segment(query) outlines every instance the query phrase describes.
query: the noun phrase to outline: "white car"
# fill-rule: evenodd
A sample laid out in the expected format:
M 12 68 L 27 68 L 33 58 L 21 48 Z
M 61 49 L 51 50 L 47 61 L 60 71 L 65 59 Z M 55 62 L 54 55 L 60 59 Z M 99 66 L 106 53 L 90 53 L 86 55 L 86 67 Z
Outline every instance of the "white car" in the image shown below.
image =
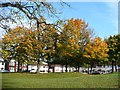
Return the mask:
M 0 70 L 0 72 L 3 72 L 1 73 L 6 72 L 10 72 L 7 70 Z
M 30 72 L 36 72 L 36 70 L 35 69 L 31 69 Z

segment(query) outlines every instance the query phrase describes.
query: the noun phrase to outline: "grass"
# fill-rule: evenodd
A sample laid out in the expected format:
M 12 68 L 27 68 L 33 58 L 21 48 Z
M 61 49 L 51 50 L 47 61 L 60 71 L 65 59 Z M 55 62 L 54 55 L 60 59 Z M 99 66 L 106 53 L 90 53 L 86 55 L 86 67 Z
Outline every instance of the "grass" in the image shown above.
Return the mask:
M 3 73 L 2 76 L 2 88 L 118 88 L 118 73 L 109 74 L 103 75 L 85 75 L 78 73 L 55 73 L 43 74 L 39 74 L 23 73 Z

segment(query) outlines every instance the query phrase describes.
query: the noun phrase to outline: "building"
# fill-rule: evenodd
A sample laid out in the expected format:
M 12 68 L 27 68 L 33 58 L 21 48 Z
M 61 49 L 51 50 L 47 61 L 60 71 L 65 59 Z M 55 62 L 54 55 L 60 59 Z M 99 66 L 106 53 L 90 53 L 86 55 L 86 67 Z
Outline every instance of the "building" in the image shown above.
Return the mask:
M 48 73 L 48 64 L 44 62 L 40 61 L 40 67 L 39 72 L 42 73 Z M 32 72 L 36 72 L 37 70 L 37 62 L 33 62 L 35 63 L 28 64 L 28 71 Z
M 0 70 L 5 70 L 5 65 L 4 61 L 0 56 Z
M 6 70 L 10 72 L 17 72 L 18 66 L 18 62 L 14 60 L 4 60 L 4 59 L 0 57 L 0 70 Z M 21 72 L 22 71 L 23 71 L 27 69 L 27 64 L 24 64 L 20 65 Z
M 55 64 L 55 63 L 50 65 L 48 68 L 48 63 L 46 63 L 42 61 L 40 61 L 40 67 L 39 72 L 42 73 L 48 73 L 48 69 L 50 73 L 51 72 L 66 72 L 66 68 L 64 64 L 63 66 L 60 64 Z M 17 72 L 18 68 L 18 62 L 14 60 L 9 60 L 11 61 L 7 60 L 3 60 L 0 56 L 0 71 L 5 70 L 11 72 Z M 19 67 L 20 71 L 24 72 L 28 71 L 27 72 L 29 71 L 30 72 L 36 72 L 37 70 L 37 62 L 33 62 L 35 63 L 24 64 L 20 64 Z M 111 70 L 111 66 L 104 66 L 106 67 L 102 66 L 97 66 L 91 69 L 94 71 L 94 70 L 97 71 L 102 71 L 109 72 Z M 68 66 L 67 71 L 68 72 L 72 72 L 76 71 L 76 68 Z M 79 72 L 84 72 L 88 72 L 88 68 L 82 67 L 79 68 Z M 119 68 L 118 66 L 118 70 L 119 72 Z M 114 70 L 115 72 L 115 69 Z
M 48 69 L 50 73 L 51 72 L 65 72 L 66 69 L 65 66 L 63 66 L 59 64 L 53 64 L 49 67 L 48 68 L 48 64 L 42 61 L 40 63 L 40 70 L 39 68 L 40 73 L 48 73 Z M 17 72 L 18 68 L 18 62 L 14 60 L 9 60 L 11 61 L 7 60 L 3 60 L 1 57 L 0 59 L 0 69 L 3 70 L 8 70 L 10 72 Z M 33 62 L 35 63 L 24 64 L 20 64 L 19 67 L 20 71 L 24 72 L 25 71 L 36 72 L 37 70 L 37 62 Z M 72 72 L 76 70 L 74 67 L 69 67 L 67 68 L 68 72 Z
M 65 72 L 66 70 L 66 68 L 64 64 L 63 66 L 60 64 L 53 64 L 51 65 L 52 69 L 49 70 L 52 72 Z M 68 65 L 67 72 L 74 72 L 76 69 L 73 67 L 69 67 Z

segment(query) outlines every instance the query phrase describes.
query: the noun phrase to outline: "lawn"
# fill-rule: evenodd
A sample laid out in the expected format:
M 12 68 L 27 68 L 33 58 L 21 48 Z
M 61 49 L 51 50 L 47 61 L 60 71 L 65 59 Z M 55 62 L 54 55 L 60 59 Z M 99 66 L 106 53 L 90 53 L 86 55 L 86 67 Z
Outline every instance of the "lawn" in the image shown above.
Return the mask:
M 118 88 L 118 73 L 109 74 L 101 75 L 88 75 L 77 73 L 55 73 L 43 74 L 39 74 L 23 73 L 3 73 L 2 76 L 2 88 Z

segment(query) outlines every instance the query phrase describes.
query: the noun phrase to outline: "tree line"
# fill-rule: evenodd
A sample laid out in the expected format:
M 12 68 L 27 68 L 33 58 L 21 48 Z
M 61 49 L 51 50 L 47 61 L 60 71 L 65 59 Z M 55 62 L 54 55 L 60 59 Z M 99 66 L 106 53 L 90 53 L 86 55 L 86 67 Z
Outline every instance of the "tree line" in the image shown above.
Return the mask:
M 39 37 L 40 39 L 38 41 L 38 31 L 34 29 L 30 29 L 18 26 L 8 31 L 4 36 L 1 41 L 2 51 L 1 49 L 3 59 L 5 60 L 9 60 L 13 59 L 19 62 L 18 63 L 18 64 L 22 63 L 26 63 L 27 64 L 33 62 L 37 62 L 39 58 L 39 62 L 44 61 L 48 63 L 50 69 L 51 65 L 56 63 L 58 64 L 65 65 L 66 69 L 66 73 L 68 65 L 74 67 L 79 71 L 79 67 L 87 65 L 91 67 L 91 70 L 94 65 L 113 65 L 117 66 L 118 65 L 119 55 L 120 35 L 117 35 L 111 36 L 107 39 L 103 40 L 99 37 L 91 37 L 90 30 L 89 32 L 88 24 L 84 21 L 80 19 L 75 19 L 71 18 L 73 19 L 67 20 L 60 25 L 58 26 L 61 26 L 61 29 L 52 25 L 46 25 L 44 24 L 41 26 L 45 28 L 39 28 Z M 38 71 L 39 69 L 40 64 L 38 63 Z M 18 72 L 19 70 L 19 64 L 18 66 Z M 113 72 L 113 67 L 112 70 Z
M 112 64 L 112 66 L 116 65 L 118 65 L 118 61 L 120 56 L 120 50 L 118 46 L 119 46 L 120 42 L 120 35 L 115 35 L 103 40 L 99 37 L 94 38 L 92 34 L 89 29 L 88 24 L 84 21 L 80 19 L 76 19 L 72 18 L 73 19 L 63 21 L 59 19 L 57 15 L 58 13 L 53 4 L 54 3 L 44 2 L 45 1 L 39 2 L 24 2 L 18 1 L 20 2 L 0 2 L 0 27 L 4 29 L 6 32 L 1 41 L 1 48 L 0 52 L 2 53 L 1 56 L 2 56 L 4 60 L 9 60 L 14 59 L 19 62 L 18 63 L 18 71 L 20 71 L 19 69 L 19 65 L 20 63 L 24 63 L 37 62 L 37 71 L 38 73 L 40 62 L 40 61 L 44 61 L 47 62 L 49 67 L 50 67 L 52 63 L 58 63 L 66 66 L 66 73 L 67 71 L 68 64 L 70 66 L 74 66 L 79 72 L 79 67 L 87 65 L 91 67 L 91 69 L 96 64 L 103 64 L 101 65 L 109 64 L 107 65 Z M 54 17 L 58 19 L 56 23 L 52 24 L 47 23 L 46 17 L 54 18 Z M 21 25 L 14 28 L 10 27 L 9 23 L 12 23 L 17 25 L 21 23 Z M 27 22 L 27 26 L 28 24 L 30 28 L 27 28 L 24 24 L 22 20 L 24 20 L 24 18 Z M 62 1 L 59 4 L 63 6 L 66 5 L 69 7 L 71 7 L 66 3 Z M 7 13 L 3 13 L 6 9 Z M 113 67 L 112 67 L 112 71 L 113 71 Z

